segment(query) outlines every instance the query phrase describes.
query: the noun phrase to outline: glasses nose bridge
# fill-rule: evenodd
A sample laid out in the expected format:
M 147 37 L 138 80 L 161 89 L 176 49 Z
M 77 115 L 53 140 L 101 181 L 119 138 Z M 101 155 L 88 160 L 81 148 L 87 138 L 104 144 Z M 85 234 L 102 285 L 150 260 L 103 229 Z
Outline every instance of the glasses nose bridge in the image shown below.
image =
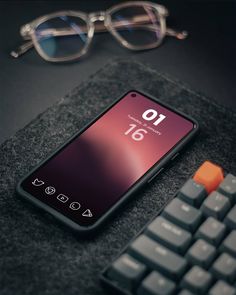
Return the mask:
M 97 11 L 99 12 L 95 12 L 89 13 L 89 15 L 90 21 L 94 23 L 94 22 L 99 21 L 104 21 L 105 19 L 105 11 Z

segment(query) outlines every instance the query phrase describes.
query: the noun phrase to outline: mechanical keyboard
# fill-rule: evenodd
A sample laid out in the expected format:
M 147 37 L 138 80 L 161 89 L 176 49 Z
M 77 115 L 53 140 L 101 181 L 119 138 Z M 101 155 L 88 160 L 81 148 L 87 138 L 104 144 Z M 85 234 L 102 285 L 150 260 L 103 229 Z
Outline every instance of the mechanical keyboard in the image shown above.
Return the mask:
M 198 294 L 221 295 L 236 295 L 236 177 L 231 174 L 224 176 L 222 168 L 206 160 L 200 167 L 193 176 L 180 189 L 177 194 L 154 219 L 150 221 L 138 235 L 132 240 L 112 263 L 102 272 L 101 279 L 103 285 L 113 293 L 132 295 L 165 295 L 174 294 L 185 295 Z

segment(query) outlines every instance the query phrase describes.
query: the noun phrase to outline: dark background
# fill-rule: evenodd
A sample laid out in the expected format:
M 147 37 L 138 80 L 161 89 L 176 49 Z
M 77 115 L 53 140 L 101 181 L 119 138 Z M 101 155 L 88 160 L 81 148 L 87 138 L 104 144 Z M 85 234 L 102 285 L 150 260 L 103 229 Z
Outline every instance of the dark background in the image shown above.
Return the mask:
M 71 64 L 56 65 L 45 62 L 33 50 L 18 59 L 14 59 L 9 56 L 9 52 L 22 42 L 19 33 L 20 26 L 41 15 L 60 10 L 68 9 L 83 10 L 88 12 L 105 9 L 122 1 L 83 0 L 85 1 L 0 1 L 0 143 L 8 138 L 61 97 L 81 82 L 88 79 L 89 75 L 101 67 L 111 59 L 117 57 L 132 58 L 149 65 L 159 71 L 164 72 L 190 85 L 193 89 L 201 92 L 213 98 L 223 105 L 236 109 L 236 81 L 235 77 L 236 59 L 235 53 L 236 49 L 235 39 L 236 31 L 236 5 L 234 1 L 163 1 L 159 0 L 155 2 L 165 5 L 171 12 L 167 22 L 172 28 L 189 30 L 189 38 L 184 41 L 179 41 L 173 38 L 166 38 L 164 43 L 160 48 L 148 51 L 135 53 L 123 48 L 107 33 L 95 37 L 88 55 L 81 61 Z

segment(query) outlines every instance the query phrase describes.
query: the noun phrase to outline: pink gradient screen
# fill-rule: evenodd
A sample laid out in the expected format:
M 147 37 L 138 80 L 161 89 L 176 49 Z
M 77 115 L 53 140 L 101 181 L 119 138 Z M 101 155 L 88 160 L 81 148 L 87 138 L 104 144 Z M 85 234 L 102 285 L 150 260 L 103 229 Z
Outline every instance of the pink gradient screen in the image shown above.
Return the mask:
M 84 131 L 26 179 L 23 183 L 23 189 L 42 201 L 46 203 L 78 223 L 84 225 L 89 225 L 93 223 L 101 216 L 115 203 L 153 166 L 184 137 L 193 129 L 193 122 L 150 99 L 139 93 L 130 92 Z M 55 191 L 50 195 L 46 193 L 46 187 L 53 187 Z M 33 184 L 35 178 L 44 183 L 40 187 Z M 76 210 L 72 209 L 70 205 L 75 202 L 77 206 Z M 66 196 L 61 199 L 61 195 Z

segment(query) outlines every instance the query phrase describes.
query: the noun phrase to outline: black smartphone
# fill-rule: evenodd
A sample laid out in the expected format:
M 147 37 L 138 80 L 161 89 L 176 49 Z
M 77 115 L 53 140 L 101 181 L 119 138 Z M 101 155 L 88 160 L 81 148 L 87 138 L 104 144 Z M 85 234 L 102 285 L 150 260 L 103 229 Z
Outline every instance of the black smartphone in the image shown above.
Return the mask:
M 198 125 L 196 121 L 184 114 L 173 109 L 149 95 L 133 90 L 125 94 L 111 105 L 94 120 L 77 133 L 19 182 L 17 186 L 17 192 L 23 197 L 46 211 L 71 228 L 81 233 L 85 233 L 95 229 L 125 201 L 129 198 L 139 189 L 152 180 L 166 164 L 170 160 L 183 148 L 196 133 L 198 129 Z

